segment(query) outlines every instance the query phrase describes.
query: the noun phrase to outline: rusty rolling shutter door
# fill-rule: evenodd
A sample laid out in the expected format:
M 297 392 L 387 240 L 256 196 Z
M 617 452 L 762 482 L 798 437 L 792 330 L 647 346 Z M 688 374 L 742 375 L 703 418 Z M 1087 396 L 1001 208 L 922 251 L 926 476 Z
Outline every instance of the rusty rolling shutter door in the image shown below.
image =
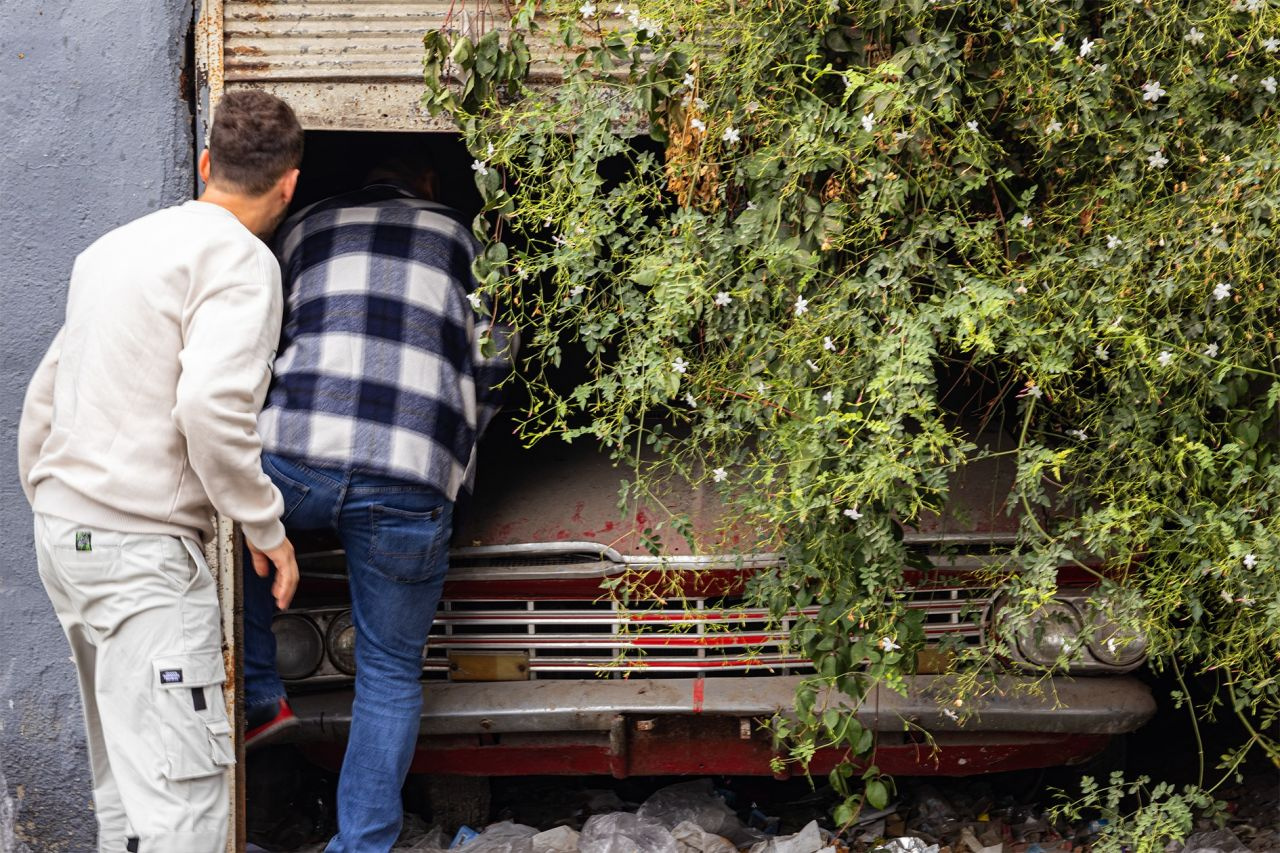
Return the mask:
M 346 0 L 339 2 L 308 0 L 226 0 L 224 19 L 224 72 L 226 89 L 261 88 L 288 100 L 307 129 L 387 131 L 453 131 L 454 127 L 445 116 L 433 119 L 421 109 L 423 36 L 428 30 L 443 30 L 478 37 L 489 30 L 506 28 L 510 4 L 491 0 Z M 553 80 L 553 64 L 537 59 L 552 54 L 550 22 L 533 44 L 533 79 Z

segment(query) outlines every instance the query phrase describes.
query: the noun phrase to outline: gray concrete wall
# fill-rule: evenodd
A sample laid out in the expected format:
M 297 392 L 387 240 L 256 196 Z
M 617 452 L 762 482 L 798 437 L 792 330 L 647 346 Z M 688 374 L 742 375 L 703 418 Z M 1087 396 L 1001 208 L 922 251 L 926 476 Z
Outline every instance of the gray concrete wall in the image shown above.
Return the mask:
M 95 848 L 90 786 L 78 694 L 65 642 L 37 576 L 32 547 L 31 514 L 16 480 L 16 431 L 25 384 L 61 321 L 66 283 L 75 255 L 103 232 L 157 208 L 191 198 L 193 183 L 188 85 L 181 80 L 191 13 L 188 3 L 165 0 L 5 0 L 0 5 L 0 762 L 16 811 L 16 837 L 37 851 L 81 853 Z

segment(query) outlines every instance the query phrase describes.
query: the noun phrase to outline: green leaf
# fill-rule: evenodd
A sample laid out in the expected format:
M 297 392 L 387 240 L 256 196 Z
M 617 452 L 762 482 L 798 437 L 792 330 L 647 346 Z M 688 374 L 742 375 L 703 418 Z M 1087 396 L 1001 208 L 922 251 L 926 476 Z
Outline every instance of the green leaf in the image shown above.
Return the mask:
M 867 782 L 865 790 L 867 803 L 874 809 L 882 809 L 887 806 L 889 794 L 887 786 L 880 779 L 874 779 Z

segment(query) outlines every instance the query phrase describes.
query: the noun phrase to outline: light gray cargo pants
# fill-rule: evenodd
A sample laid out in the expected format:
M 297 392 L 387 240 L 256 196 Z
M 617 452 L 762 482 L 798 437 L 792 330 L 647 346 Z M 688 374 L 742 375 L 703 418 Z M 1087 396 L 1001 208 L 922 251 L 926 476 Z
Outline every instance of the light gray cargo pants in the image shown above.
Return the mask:
M 222 660 L 219 609 L 214 581 L 196 543 L 170 536 L 111 532 L 38 513 L 35 520 L 35 539 L 40 575 L 71 646 L 84 706 L 99 833 L 99 853 L 221 853 L 225 849 L 229 807 L 227 768 L 235 762 L 221 688 L 226 676 Z

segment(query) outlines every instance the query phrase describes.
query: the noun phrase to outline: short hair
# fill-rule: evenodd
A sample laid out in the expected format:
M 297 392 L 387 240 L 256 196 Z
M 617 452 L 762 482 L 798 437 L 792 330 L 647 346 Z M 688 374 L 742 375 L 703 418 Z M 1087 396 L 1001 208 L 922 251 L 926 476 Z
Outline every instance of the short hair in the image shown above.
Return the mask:
M 375 167 L 366 175 L 365 184 L 389 179 L 407 185 L 428 200 L 434 200 L 438 194 L 438 175 L 432 154 L 420 140 L 407 140 L 390 145 Z
M 287 171 L 300 167 L 303 151 L 303 131 L 291 107 L 281 99 L 262 91 L 249 89 L 226 93 L 216 107 L 209 137 L 211 180 L 231 187 L 247 195 L 258 196 L 268 191 Z

